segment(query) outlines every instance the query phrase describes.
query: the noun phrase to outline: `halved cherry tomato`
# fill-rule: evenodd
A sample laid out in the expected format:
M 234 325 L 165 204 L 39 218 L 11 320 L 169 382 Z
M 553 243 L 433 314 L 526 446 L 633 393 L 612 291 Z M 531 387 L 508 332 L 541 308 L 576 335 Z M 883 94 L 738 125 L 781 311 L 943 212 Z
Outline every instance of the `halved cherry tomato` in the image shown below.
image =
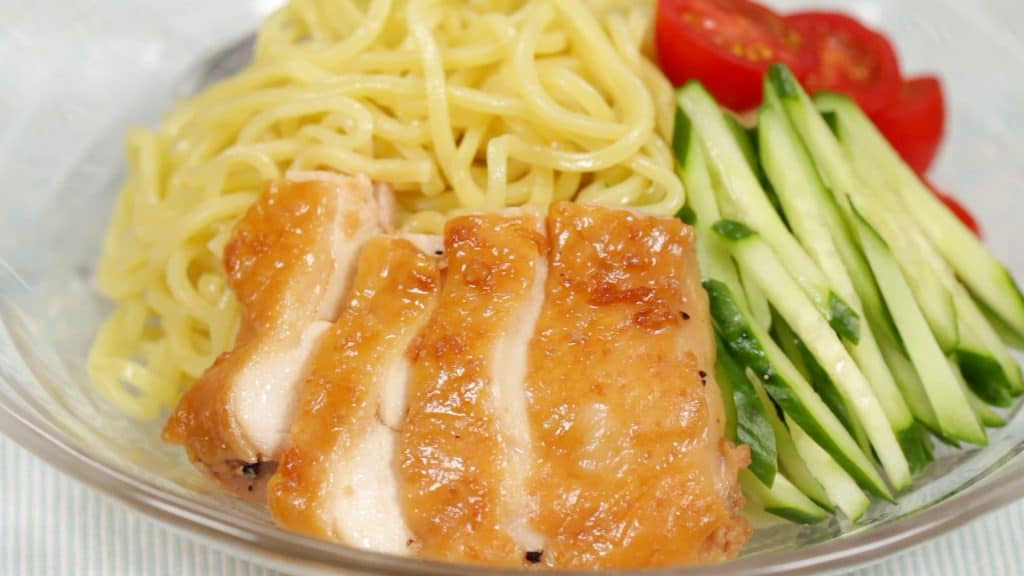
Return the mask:
M 660 65 L 667 77 L 677 86 L 691 79 L 700 80 L 722 105 L 737 111 L 749 109 L 761 103 L 763 75 L 772 63 L 781 62 L 790 67 L 799 78 L 814 66 L 803 46 L 803 39 L 785 23 L 781 16 L 761 5 L 745 0 L 660 0 L 656 24 L 656 43 Z
M 904 81 L 896 101 L 890 106 L 877 113 L 874 119 L 879 128 L 908 164 L 920 173 L 925 172 L 932 164 L 944 135 L 945 106 L 941 82 L 935 76 L 924 76 Z
M 974 234 L 980 238 L 982 237 L 981 229 L 975 217 L 961 204 L 953 197 L 943 192 L 926 178 L 925 182 L 931 190 Z
M 841 92 L 855 99 L 864 111 L 870 115 L 877 113 L 895 101 L 899 94 L 901 75 L 896 54 L 890 42 L 883 35 L 866 27 L 852 17 L 832 12 L 797 12 L 785 17 L 785 23 L 805 39 L 808 50 L 814 53 L 817 67 L 804 76 L 798 76 L 806 89 L 812 93 L 822 90 Z

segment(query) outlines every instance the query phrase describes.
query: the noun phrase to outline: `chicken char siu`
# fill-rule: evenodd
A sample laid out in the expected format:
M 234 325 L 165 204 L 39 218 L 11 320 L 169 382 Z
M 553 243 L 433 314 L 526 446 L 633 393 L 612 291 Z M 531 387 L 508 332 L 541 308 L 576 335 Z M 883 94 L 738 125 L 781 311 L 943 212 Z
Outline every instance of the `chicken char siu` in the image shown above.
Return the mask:
M 327 328 L 338 315 L 354 269 L 356 254 L 363 243 L 391 227 L 393 201 L 388 190 L 374 186 L 366 176 L 348 178 L 325 172 L 292 173 L 287 179 L 273 183 L 238 223 L 224 255 L 230 286 L 241 304 L 242 320 L 234 349 L 220 356 L 183 396 L 164 429 L 164 441 L 185 445 L 195 464 L 236 494 L 263 502 L 265 487 L 293 420 L 300 386 L 312 355 Z
M 220 358 L 187 394 L 166 429 L 167 439 L 186 444 L 196 463 L 223 481 L 259 493 L 268 469 L 254 480 L 238 474 L 237 464 L 280 459 L 266 496 L 273 516 L 289 529 L 363 548 L 449 561 L 514 566 L 538 564 L 566 568 L 625 568 L 701 563 L 734 557 L 750 535 L 736 474 L 749 460 L 748 449 L 725 440 L 723 408 L 714 376 L 715 349 L 706 296 L 701 288 L 692 230 L 675 219 L 601 206 L 559 203 L 545 217 L 532 207 L 466 215 L 451 218 L 442 237 L 382 235 L 381 203 L 368 187 L 332 187 L 323 181 L 274 185 L 240 225 L 226 258 L 233 285 L 246 312 L 236 349 Z M 327 286 L 346 286 L 347 297 L 329 296 Z M 338 237 L 345 237 L 347 260 L 339 257 Z M 334 284 L 329 275 L 354 275 L 354 279 Z M 333 268 L 317 256 L 332 253 Z M 338 318 L 324 317 L 332 302 Z
M 724 417 L 718 388 L 714 379 L 715 345 L 706 297 L 700 283 L 692 230 L 677 220 L 588 205 L 561 203 L 552 207 L 548 225 L 552 245 L 545 302 L 530 347 L 526 388 L 535 459 L 529 488 L 538 505 L 531 519 L 546 539 L 544 563 L 565 568 L 617 568 L 663 566 L 707 562 L 734 556 L 749 536 L 750 528 L 739 512 L 743 500 L 737 482 L 738 469 L 749 457 L 746 446 L 738 449 L 724 438 Z
M 429 247 L 432 238 L 424 238 L 424 251 L 402 236 L 382 236 L 369 241 L 362 250 L 348 306 L 324 338 L 305 383 L 291 437 L 268 489 L 268 504 L 275 518 L 288 528 L 314 536 L 393 553 L 403 553 L 411 536 L 403 517 L 393 465 L 397 432 L 405 411 L 408 364 L 404 351 L 435 308 L 441 286 L 440 237 L 435 238 L 436 248 Z

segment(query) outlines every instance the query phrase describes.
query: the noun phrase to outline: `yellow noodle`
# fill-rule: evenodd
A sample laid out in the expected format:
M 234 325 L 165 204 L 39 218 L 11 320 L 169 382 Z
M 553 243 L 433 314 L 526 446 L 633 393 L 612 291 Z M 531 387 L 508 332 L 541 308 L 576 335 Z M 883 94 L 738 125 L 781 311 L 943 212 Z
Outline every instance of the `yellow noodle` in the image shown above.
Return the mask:
M 440 234 L 448 217 L 474 210 L 530 204 L 544 208 L 552 202 L 577 199 L 629 206 L 670 215 L 682 206 L 685 193 L 675 173 L 670 147 L 673 107 L 672 88 L 649 59 L 652 0 L 293 0 L 268 18 L 259 33 L 251 65 L 179 104 L 156 130 L 134 130 L 126 137 L 128 176 L 116 204 L 98 268 L 98 285 L 116 306 L 97 334 L 87 366 L 96 388 L 127 415 L 153 419 L 174 405 L 182 390 L 231 344 L 239 324 L 240 308 L 227 283 L 222 261 L 233 227 L 269 182 L 297 169 L 364 173 L 397 192 L 399 226 L 408 231 Z

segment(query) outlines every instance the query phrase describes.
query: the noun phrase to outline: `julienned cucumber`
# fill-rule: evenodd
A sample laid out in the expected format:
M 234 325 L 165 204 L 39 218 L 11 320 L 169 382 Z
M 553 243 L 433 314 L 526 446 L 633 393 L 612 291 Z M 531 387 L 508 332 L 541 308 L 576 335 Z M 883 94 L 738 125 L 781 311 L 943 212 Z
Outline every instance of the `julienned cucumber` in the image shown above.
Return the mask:
M 805 495 L 784 476 L 779 475 L 772 487 L 767 487 L 755 476 L 747 470 L 741 470 L 739 477 L 739 481 L 745 495 L 755 504 L 759 506 L 767 512 L 795 523 L 806 524 L 813 524 L 824 520 L 830 517 L 831 513 L 817 505 Z
M 902 273 L 885 242 L 855 208 L 851 207 L 860 240 L 875 272 L 876 278 L 911 360 L 919 374 L 942 431 L 949 437 L 977 444 L 987 444 L 987 437 L 970 407 L 964 392 L 933 335 Z
M 1018 338 L 1024 339 L 1024 299 L 1018 286 L 1006 268 L 956 216 L 940 201 L 900 158 L 898 154 L 870 121 L 852 102 L 842 96 L 822 94 L 815 99 L 822 108 L 838 110 L 848 117 L 851 129 L 861 134 L 878 167 L 896 184 L 896 189 L 907 205 L 914 206 L 913 217 L 976 297 L 995 313 Z
M 955 272 L 936 250 L 926 235 L 917 224 L 905 202 L 891 192 L 897 185 L 887 182 L 870 153 L 873 146 L 866 131 L 849 128 L 859 123 L 850 106 L 841 106 L 830 112 L 835 115 L 841 143 L 861 175 L 871 182 L 876 191 L 885 191 L 876 196 L 901 223 L 902 231 L 952 296 L 958 327 L 959 341 L 955 351 L 965 375 L 973 390 L 987 402 L 998 405 L 1006 405 L 1023 390 L 1019 367 L 1008 350 L 968 293 L 956 277 Z
M 864 215 L 892 247 L 899 264 L 906 274 L 928 322 L 945 351 L 952 352 L 957 342 L 956 320 L 951 296 L 933 272 L 905 240 L 896 221 L 881 206 L 855 171 L 828 125 L 789 71 L 784 66 L 776 65 L 770 68 L 768 81 L 795 129 L 802 139 L 826 185 L 835 195 L 841 209 L 849 218 L 848 207 L 851 199 L 860 200 Z
M 744 370 L 734 358 L 719 337 L 716 370 L 716 378 L 722 388 L 724 399 L 733 405 L 735 417 L 735 440 L 750 447 L 751 455 L 751 462 L 748 469 L 766 486 L 772 487 L 778 468 L 778 459 L 774 428 L 769 418 L 775 414 L 769 414 L 768 410 L 773 408 L 764 403 L 752 384 L 747 378 Z
M 824 488 L 830 499 L 847 517 L 854 521 L 858 521 L 870 505 L 870 500 L 847 473 L 835 462 L 828 453 L 819 446 L 795 423 L 790 423 L 790 430 L 792 438 L 797 450 L 813 474 Z
M 786 227 L 751 168 L 741 148 L 715 102 L 702 86 L 691 82 L 678 91 L 678 102 L 689 118 L 702 146 L 713 181 L 720 185 L 716 192 L 724 199 L 719 204 L 724 217 L 738 220 L 760 231 L 768 242 L 782 256 L 787 268 L 818 309 L 823 313 L 835 330 L 845 338 L 857 343 L 859 339 L 859 318 L 855 311 L 832 290 L 823 274 Z
M 842 297 L 856 307 L 859 314 L 864 317 L 856 291 L 836 244 L 848 240 L 843 230 L 833 231 L 828 228 L 829 194 L 824 187 L 802 141 L 792 128 L 771 85 L 767 82 L 765 103 L 759 111 L 759 133 L 762 164 L 773 184 L 791 229 L 822 269 Z M 880 403 L 913 469 L 923 468 L 927 464 L 920 434 L 911 430 L 915 425 L 914 418 L 887 364 L 869 323 L 862 323 L 860 343 L 844 341 L 845 346 L 865 375 Z
M 792 331 L 784 319 L 774 318 L 772 324 L 773 328 L 772 335 L 781 349 L 843 424 L 851 434 L 865 453 L 870 453 L 870 442 L 862 424 L 848 405 L 845 398 L 800 339 Z
M 768 407 L 767 416 L 773 430 L 778 454 L 779 472 L 784 476 L 805 495 L 822 507 L 831 511 L 833 507 L 827 493 L 808 468 L 807 464 L 798 453 L 788 429 L 777 412 L 773 403 L 757 377 L 751 370 L 747 369 L 745 373 L 764 406 Z
M 743 273 L 754 277 L 773 306 L 802 340 L 844 395 L 847 403 L 862 423 L 880 461 L 894 487 L 901 490 L 912 483 L 910 467 L 896 434 L 869 382 L 827 321 L 813 305 L 784 267 L 777 254 L 754 232 L 738 222 L 721 221 L 713 226 L 714 230 L 728 240 L 734 257 Z
M 728 252 L 721 239 L 711 233 L 710 226 L 721 218 L 721 214 L 706 163 L 703 151 L 685 111 L 677 107 L 673 140 L 673 148 L 677 163 L 677 169 L 687 191 L 687 202 L 684 207 L 691 225 L 695 227 L 697 234 L 698 257 L 704 277 L 719 279 L 732 286 L 742 286 L 746 289 L 735 294 L 740 301 L 754 316 L 762 327 L 767 329 L 770 324 L 770 308 L 763 296 L 748 282 L 744 285 Z M 752 290 L 746 292 L 748 285 Z
M 744 310 L 738 306 L 729 287 L 717 280 L 707 279 L 704 283 L 716 329 L 736 359 L 749 368 L 760 378 L 767 392 L 786 414 L 804 430 L 821 446 L 868 492 L 891 501 L 892 495 L 882 478 L 848 432 L 768 335 L 756 325 Z

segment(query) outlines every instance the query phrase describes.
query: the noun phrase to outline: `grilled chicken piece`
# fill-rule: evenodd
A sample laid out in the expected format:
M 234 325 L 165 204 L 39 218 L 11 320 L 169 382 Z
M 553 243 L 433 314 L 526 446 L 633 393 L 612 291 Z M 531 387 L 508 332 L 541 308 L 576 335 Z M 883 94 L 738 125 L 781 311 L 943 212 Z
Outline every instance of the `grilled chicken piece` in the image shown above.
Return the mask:
M 436 305 L 441 288 L 441 255 L 444 249 L 440 237 L 420 237 L 420 247 L 400 236 L 381 236 L 369 241 L 362 250 L 349 304 L 323 340 L 303 388 L 299 411 L 291 431 L 291 438 L 268 489 L 268 502 L 275 519 L 286 527 L 313 536 L 385 552 L 406 553 L 411 536 L 402 513 L 394 464 L 397 432 L 406 409 L 406 390 L 409 368 L 405 352 L 411 339 L 417 334 Z
M 183 397 L 164 429 L 164 441 L 185 445 L 195 464 L 233 492 L 260 500 L 293 419 L 299 390 L 310 358 L 330 323 L 337 317 L 353 271 L 357 251 L 368 239 L 391 227 L 393 204 L 389 190 L 374 187 L 366 176 L 352 178 L 324 173 L 301 173 L 272 184 L 238 224 L 225 252 L 225 265 L 232 290 L 238 298 L 244 313 L 234 349 L 220 356 Z
M 529 349 L 527 396 L 535 462 L 529 485 L 538 505 L 531 519 L 546 539 L 542 563 L 565 568 L 606 568 L 663 566 L 709 562 L 734 556 L 749 537 L 750 527 L 740 514 L 742 496 L 735 475 L 750 457 L 746 447 L 737 448 L 724 438 L 724 417 L 714 373 L 715 349 L 706 296 L 700 284 L 692 231 L 677 220 L 588 205 L 561 203 L 551 207 L 548 235 L 552 242 L 546 297 Z
M 403 504 L 416 549 L 422 556 L 444 560 L 509 565 L 523 565 L 526 553 L 542 547 L 542 540 L 528 525 L 532 504 L 525 486 L 532 460 L 524 385 L 527 346 L 543 300 L 547 242 L 541 216 L 529 209 L 455 217 L 446 227 L 447 274 L 438 307 L 410 349 L 409 410 L 399 436 L 399 472 Z

